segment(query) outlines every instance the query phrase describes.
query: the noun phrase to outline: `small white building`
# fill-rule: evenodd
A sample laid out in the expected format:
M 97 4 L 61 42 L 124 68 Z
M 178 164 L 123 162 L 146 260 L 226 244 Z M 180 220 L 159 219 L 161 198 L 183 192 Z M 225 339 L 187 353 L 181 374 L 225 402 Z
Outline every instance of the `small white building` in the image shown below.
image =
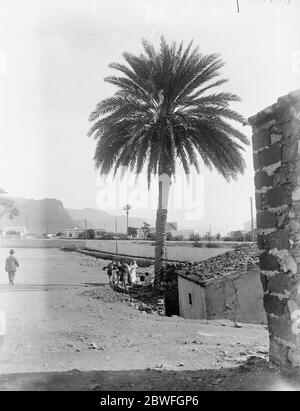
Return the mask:
M 83 229 L 73 228 L 75 229 L 61 229 L 57 231 L 56 235 L 57 237 L 66 238 L 79 238 L 80 236 L 85 234 L 85 230 Z
M 137 239 L 145 239 L 147 238 L 147 234 L 153 234 L 154 236 L 156 233 L 156 228 L 155 226 L 151 226 L 147 229 L 149 230 L 148 233 L 147 232 L 145 229 L 141 228 L 137 228 Z M 166 225 L 166 233 L 171 233 L 173 236 L 175 232 L 176 234 L 177 226 L 178 228 L 177 222 L 167 222 Z
M 136 236 L 137 239 L 145 239 L 145 233 L 143 229 L 141 228 L 136 228 L 137 231 L 135 232 L 137 233 Z
M 182 236 L 183 238 L 183 240 L 189 240 L 192 235 L 199 235 L 199 230 L 193 229 L 179 229 L 172 231 L 172 233 L 173 237 Z
M 84 238 L 86 234 L 86 229 L 76 228 L 72 229 L 61 229 L 57 231 L 56 235 L 57 237 L 75 239 Z M 90 229 L 93 230 L 95 233 L 95 238 L 101 238 L 105 232 L 105 230 L 103 229 Z
M 3 232 L 3 236 L 8 237 L 20 237 L 22 238 L 26 237 L 27 233 L 27 231 L 26 226 L 7 226 L 9 227 L 4 227 Z
M 249 270 L 243 270 L 231 272 L 224 275 L 217 279 L 212 279 L 204 281 L 196 272 L 187 273 L 184 271 L 179 271 L 178 280 L 178 288 L 180 316 L 186 319 L 203 319 L 207 320 L 222 319 L 229 319 L 235 322 L 262 324 L 267 324 L 266 316 L 263 304 L 263 290 L 260 277 L 260 269 L 256 267 Z

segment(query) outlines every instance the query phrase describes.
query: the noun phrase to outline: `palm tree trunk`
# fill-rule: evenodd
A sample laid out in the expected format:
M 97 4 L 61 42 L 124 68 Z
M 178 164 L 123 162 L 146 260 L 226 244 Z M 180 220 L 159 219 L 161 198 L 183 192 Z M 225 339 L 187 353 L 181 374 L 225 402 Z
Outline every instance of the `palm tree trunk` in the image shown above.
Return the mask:
M 161 174 L 159 177 L 159 186 L 158 205 L 156 219 L 156 233 L 155 256 L 155 267 L 154 265 L 155 273 L 155 286 L 158 286 L 160 283 L 160 273 L 163 261 L 165 257 L 166 237 L 166 229 L 168 208 L 168 204 L 171 182 L 171 178 L 166 174 Z

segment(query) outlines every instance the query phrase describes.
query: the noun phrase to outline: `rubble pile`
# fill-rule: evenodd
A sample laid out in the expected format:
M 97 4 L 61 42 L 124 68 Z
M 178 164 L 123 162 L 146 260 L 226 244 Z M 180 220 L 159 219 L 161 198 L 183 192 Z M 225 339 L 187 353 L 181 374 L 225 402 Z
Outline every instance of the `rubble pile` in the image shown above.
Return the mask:
M 150 314 L 158 314 L 164 316 L 179 315 L 178 278 L 178 273 L 190 276 L 196 276 L 199 280 L 204 282 L 208 280 L 220 278 L 220 276 L 239 270 L 249 270 L 258 266 L 259 260 L 259 254 L 257 246 L 253 244 L 239 247 L 233 250 L 220 255 L 198 263 L 184 262 L 186 263 L 167 263 L 162 267 L 158 283 L 160 287 L 152 287 L 151 285 L 135 284 L 126 291 L 121 287 L 117 286 L 108 286 L 86 291 L 82 293 L 92 299 L 100 299 L 105 302 L 109 303 L 118 301 L 125 302 L 135 309 Z
M 108 285 L 101 287 L 90 288 L 87 290 L 82 292 L 81 295 L 84 296 L 88 297 L 90 299 L 97 299 L 102 301 L 103 302 L 108 303 L 112 303 L 121 301 L 130 302 L 130 299 L 131 300 L 129 295 L 124 293 L 123 294 L 115 293 L 115 291 Z
M 149 314 L 153 314 L 155 313 L 164 316 L 165 314 L 165 309 L 164 296 L 162 292 L 151 287 L 142 285 L 135 285 L 132 287 L 128 287 L 127 292 L 121 287 L 117 286 L 110 286 L 108 285 L 103 287 L 99 287 L 87 290 L 81 293 L 82 296 L 86 296 L 90 299 L 97 299 L 107 303 L 122 302 L 128 303 L 132 308 Z
M 140 311 L 144 311 L 148 313 L 156 313 L 163 316 L 165 315 L 165 311 L 164 294 L 158 290 L 152 288 L 152 287 L 140 285 L 134 285 L 129 291 L 131 298 L 131 306 L 136 309 Z
M 183 268 L 180 269 L 187 274 L 194 274 L 204 281 L 212 279 L 216 279 L 224 275 L 235 271 L 252 269 L 258 266 L 259 262 L 259 252 L 256 244 L 251 244 L 249 245 L 241 246 L 233 250 L 198 263 L 191 263 L 185 264 Z
M 160 272 L 160 282 L 159 280 L 161 290 L 166 291 L 172 288 L 178 284 L 178 277 L 177 275 L 179 270 L 181 270 L 187 267 L 186 264 L 182 263 L 174 264 L 176 263 L 168 263 L 163 266 Z

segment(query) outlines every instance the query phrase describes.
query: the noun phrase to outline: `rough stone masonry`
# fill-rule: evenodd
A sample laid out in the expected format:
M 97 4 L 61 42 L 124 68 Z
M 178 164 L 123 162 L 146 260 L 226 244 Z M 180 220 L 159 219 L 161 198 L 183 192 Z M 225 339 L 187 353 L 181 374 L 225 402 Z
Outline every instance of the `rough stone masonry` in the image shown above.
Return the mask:
M 278 99 L 277 103 L 250 118 L 249 122 L 253 130 L 253 155 L 255 174 L 258 244 L 260 251 L 260 262 L 261 276 L 264 292 L 264 307 L 267 314 L 270 339 L 270 361 L 282 365 L 300 366 L 300 90 Z

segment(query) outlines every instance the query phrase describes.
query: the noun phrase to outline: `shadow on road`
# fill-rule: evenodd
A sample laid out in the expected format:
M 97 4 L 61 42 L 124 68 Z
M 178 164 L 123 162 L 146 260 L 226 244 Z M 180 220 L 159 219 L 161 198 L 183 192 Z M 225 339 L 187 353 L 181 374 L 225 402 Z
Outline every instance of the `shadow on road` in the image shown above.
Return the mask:
M 164 316 L 165 315 L 165 311 L 164 292 L 153 288 L 151 286 L 141 285 L 135 285 L 131 287 L 127 287 L 127 291 L 122 287 L 116 285 L 111 287 L 113 290 L 121 295 L 124 294 L 128 296 L 137 303 L 141 303 L 140 309 L 143 311 L 154 311 Z
M 66 288 L 70 287 L 74 288 L 87 287 L 95 287 L 106 286 L 109 284 L 105 283 L 80 283 L 76 284 L 68 283 L 47 283 L 43 284 L 17 284 L 13 286 L 5 285 L 0 285 L 0 292 L 4 292 L 25 291 L 45 291 L 53 289 L 62 288 Z
M 108 283 L 82 283 L 84 284 L 80 284 L 82 285 L 90 287 L 99 287 L 108 286 Z
M 253 366 L 245 364 L 237 368 L 213 370 L 184 371 L 159 369 L 112 371 L 89 371 L 83 372 L 76 370 L 65 372 L 52 372 L 9 374 L 0 375 L 0 391 L 25 391 L 29 390 L 36 391 L 117 391 L 186 391 L 190 390 L 201 391 L 279 391 L 300 390 L 299 374 L 291 373 L 279 374 L 277 369 L 270 367 L 267 363 L 257 366 Z

